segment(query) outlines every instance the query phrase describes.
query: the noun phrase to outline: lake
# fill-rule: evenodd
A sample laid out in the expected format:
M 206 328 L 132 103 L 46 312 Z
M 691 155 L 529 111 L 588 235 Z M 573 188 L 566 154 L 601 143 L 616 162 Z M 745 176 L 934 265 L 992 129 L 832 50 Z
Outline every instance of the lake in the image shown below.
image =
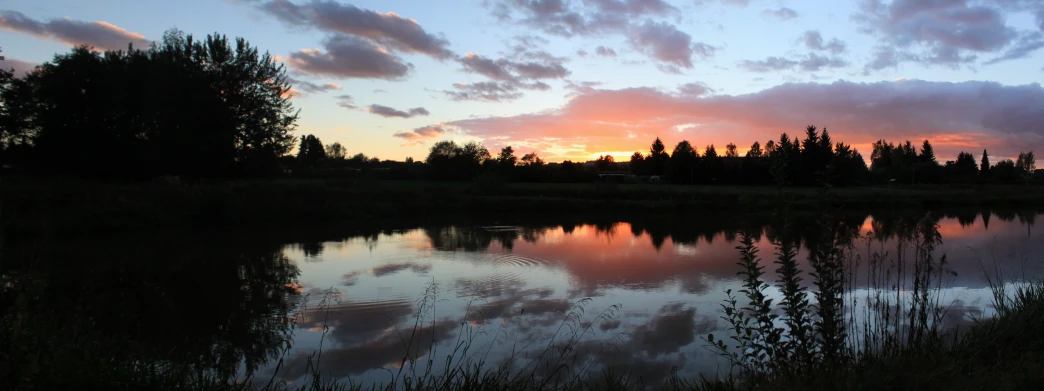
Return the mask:
M 543 224 L 490 221 L 484 224 L 433 225 L 373 232 L 298 234 L 292 241 L 252 232 L 160 237 L 153 235 L 118 242 L 97 240 L 54 251 L 88 258 L 92 254 L 104 254 L 105 266 L 69 266 L 67 276 L 55 276 L 52 286 L 88 292 L 80 306 L 114 316 L 98 316 L 98 327 L 125 335 L 135 349 L 157 352 L 167 359 L 191 361 L 203 367 L 295 383 L 306 381 L 316 367 L 325 378 L 384 383 L 403 371 L 442 370 L 447 361 L 480 363 L 517 372 L 545 374 L 563 366 L 573 373 L 616 366 L 654 383 L 675 371 L 682 376 L 728 372 L 728 364 L 707 348 L 707 333 L 729 336 L 720 308 L 728 290 L 740 290 L 738 240 L 744 231 L 753 235 L 771 281 L 775 281 L 774 241 L 787 240 L 803 243 L 797 257 L 807 273 L 807 243 L 827 232 L 835 232 L 857 269 L 875 259 L 897 259 L 916 249 L 911 239 L 920 222 L 935 225 L 942 241 L 933 252 L 946 260 L 937 280 L 947 328 L 966 326 L 976 317 L 991 316 L 991 291 L 986 275 L 1011 280 L 1044 277 L 1044 236 L 1033 227 L 1038 214 L 1030 212 L 971 212 L 945 213 L 845 213 L 825 220 L 813 215 L 790 219 L 787 226 L 772 218 L 730 218 L 562 219 Z M 849 287 L 852 292 L 872 291 L 864 275 L 853 272 Z

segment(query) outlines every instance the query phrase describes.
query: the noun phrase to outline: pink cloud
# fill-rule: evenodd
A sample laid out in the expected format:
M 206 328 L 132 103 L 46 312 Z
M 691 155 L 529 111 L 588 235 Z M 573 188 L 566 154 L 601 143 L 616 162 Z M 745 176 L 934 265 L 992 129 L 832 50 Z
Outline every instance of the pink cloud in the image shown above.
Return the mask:
M 428 126 L 417 128 L 411 131 L 397 132 L 392 136 L 406 140 L 405 145 L 411 145 L 423 143 L 424 141 L 435 138 L 447 132 L 447 129 L 439 125 L 431 125 L 433 126 Z
M 139 33 L 130 32 L 123 28 L 104 21 L 89 22 L 69 19 L 55 19 L 45 22 L 38 21 L 16 11 L 1 11 L 0 16 L 0 28 L 10 31 L 33 35 L 46 39 L 51 39 L 71 45 L 85 45 L 104 50 L 124 50 L 131 44 L 138 48 L 147 48 L 152 42 Z
M 611 151 L 626 158 L 625 151 L 646 150 L 652 139 L 659 137 L 672 146 L 683 138 L 700 147 L 709 144 L 722 146 L 732 141 L 743 148 L 755 141 L 777 140 L 781 132 L 797 135 L 809 123 L 828 128 L 835 140 L 853 144 L 869 157 L 869 144 L 880 138 L 896 141 L 934 139 L 940 160 L 952 159 L 958 151 L 990 148 L 996 156 L 1014 156 L 1021 150 L 1044 150 L 1044 130 L 1037 125 L 1044 122 L 1044 91 L 1039 84 L 1007 86 L 992 82 L 974 81 L 955 83 L 909 80 L 903 81 L 868 83 L 837 82 L 829 84 L 785 84 L 751 94 L 704 96 L 672 93 L 652 88 L 634 88 L 618 90 L 586 89 L 558 110 L 516 116 L 467 119 L 446 123 L 465 134 L 486 139 L 489 147 L 514 144 L 536 147 L 547 159 L 586 158 Z

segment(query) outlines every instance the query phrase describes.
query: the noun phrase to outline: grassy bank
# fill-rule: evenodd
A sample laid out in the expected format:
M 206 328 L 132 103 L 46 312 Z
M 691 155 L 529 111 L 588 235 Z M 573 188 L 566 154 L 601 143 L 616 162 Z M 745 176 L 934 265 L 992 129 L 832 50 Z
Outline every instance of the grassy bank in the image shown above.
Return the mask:
M 442 221 L 463 216 L 479 216 L 487 222 L 500 216 L 523 216 L 604 215 L 620 216 L 659 214 L 678 216 L 717 213 L 767 213 L 785 202 L 797 211 L 818 211 L 824 208 L 869 209 L 925 209 L 971 207 L 1044 207 L 1044 192 L 1020 186 L 959 187 L 841 188 L 832 189 L 706 186 L 615 184 L 530 184 L 315 180 L 271 180 L 216 182 L 192 185 L 160 181 L 143 184 L 119 184 L 41 179 L 4 178 L 1 200 L 6 232 L 14 234 L 25 232 L 61 234 L 241 226 L 300 226 L 306 224 L 355 223 L 369 225 L 396 225 L 394 221 Z

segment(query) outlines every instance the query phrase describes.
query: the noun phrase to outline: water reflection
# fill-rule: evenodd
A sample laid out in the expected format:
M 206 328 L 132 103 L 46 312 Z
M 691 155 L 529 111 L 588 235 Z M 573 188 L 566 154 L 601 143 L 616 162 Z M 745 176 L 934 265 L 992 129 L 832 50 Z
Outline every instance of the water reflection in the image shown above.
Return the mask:
M 738 289 L 735 242 L 741 232 L 752 232 L 763 256 L 772 258 L 773 242 L 788 241 L 802 246 L 798 258 L 805 260 L 815 239 L 829 231 L 865 260 L 874 252 L 888 256 L 911 250 L 908 242 L 924 218 L 938 225 L 944 243 L 935 251 L 948 257 L 944 303 L 950 306 L 944 322 L 966 325 L 971 314 L 982 316 L 990 300 L 983 270 L 1003 270 L 1008 276 L 1044 276 L 1039 264 L 1028 262 L 1029 257 L 1044 253 L 1044 240 L 1031 230 L 1037 214 L 1028 212 L 970 212 L 942 214 L 852 213 L 824 221 L 819 215 L 786 220 L 738 218 L 649 219 L 620 222 L 609 220 L 558 222 L 544 225 L 434 226 L 327 242 L 317 262 L 302 263 L 301 283 L 319 297 L 335 291 L 340 299 L 331 305 L 309 310 L 296 337 L 296 350 L 282 378 L 289 380 L 305 375 L 306 363 L 322 337 L 326 339 L 319 367 L 324 374 L 367 382 L 392 380 L 388 368 L 397 370 L 406 359 L 434 358 L 435 369 L 464 341 L 490 365 L 504 365 L 522 371 L 532 369 L 551 339 L 571 346 L 570 362 L 595 370 L 608 366 L 621 366 L 653 384 L 676 368 L 683 376 L 717 372 L 722 364 L 702 346 L 701 337 L 722 327 L 718 312 L 724 289 Z M 437 283 L 437 304 L 427 308 L 416 302 L 431 282 Z M 284 251 L 291 259 L 307 259 L 304 249 L 289 245 Z M 561 331 L 580 330 L 584 338 L 573 340 Z M 577 317 L 578 304 L 582 302 L 583 316 Z M 612 317 L 598 317 L 613 308 Z
M 296 305 L 298 267 L 283 252 L 280 246 L 255 242 L 237 243 L 216 238 L 125 238 L 121 241 L 98 240 L 36 250 L 35 268 L 48 278 L 32 310 L 44 312 L 52 324 L 80 324 L 86 327 L 91 350 L 113 352 L 113 360 L 146 360 L 215 371 L 223 375 L 252 373 L 280 356 L 292 334 L 292 314 Z M 27 251 L 15 245 L 4 249 L 12 252 Z
M 538 365 L 568 345 L 570 365 L 596 371 L 607 366 L 620 366 L 652 385 L 675 370 L 686 376 L 726 369 L 702 344 L 702 337 L 725 326 L 718 315 L 724 289 L 738 289 L 736 241 L 742 231 L 752 233 L 763 257 L 772 258 L 773 242 L 788 241 L 802 246 L 798 258 L 804 260 L 816 238 L 831 231 L 854 252 L 866 257 L 875 252 L 896 255 L 899 243 L 912 237 L 925 214 L 880 213 L 868 214 L 848 213 L 825 220 L 816 215 L 787 219 L 706 216 L 686 219 L 566 220 L 546 224 L 434 225 L 413 229 L 370 232 L 337 240 L 312 240 L 283 245 L 268 238 L 213 236 L 119 239 L 47 248 L 51 279 L 40 302 L 57 309 L 74 309 L 122 345 L 130 358 L 138 355 L 230 373 L 251 373 L 292 382 L 307 378 L 310 359 L 325 376 L 386 383 L 405 361 L 433 359 L 433 369 L 440 370 L 446 356 L 482 360 L 491 365 L 541 373 L 548 369 Z M 935 252 L 947 255 L 946 323 L 967 325 L 970 314 L 981 315 L 990 301 L 983 270 L 1002 270 L 1007 276 L 1044 277 L 1040 263 L 1030 261 L 1044 253 L 1044 238 L 1033 230 L 1035 212 L 959 212 L 927 215 L 938 227 L 944 243 Z M 98 262 L 70 262 L 80 258 Z

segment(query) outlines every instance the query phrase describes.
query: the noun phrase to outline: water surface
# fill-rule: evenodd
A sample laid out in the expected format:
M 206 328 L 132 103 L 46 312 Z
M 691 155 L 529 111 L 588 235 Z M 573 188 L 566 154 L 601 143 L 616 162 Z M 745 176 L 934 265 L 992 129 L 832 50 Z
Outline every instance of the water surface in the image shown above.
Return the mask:
M 788 237 L 768 223 L 694 219 L 689 221 L 606 222 L 591 224 L 436 226 L 376 233 L 332 241 L 288 244 L 280 252 L 301 271 L 293 286 L 302 299 L 292 316 L 298 321 L 291 348 L 276 376 L 290 382 L 305 380 L 307 361 L 318 362 L 323 376 L 366 382 L 389 382 L 408 356 L 441 369 L 448 355 L 526 371 L 546 371 L 547 361 L 596 370 L 608 366 L 624 368 L 653 383 L 675 370 L 687 376 L 728 371 L 727 365 L 705 347 L 707 333 L 726 334 L 719 309 L 727 289 L 739 290 L 737 239 L 741 232 L 752 232 L 766 262 L 772 262 L 773 242 Z M 1033 229 L 1036 213 L 970 213 L 930 216 L 943 240 L 935 253 L 947 259 L 942 295 L 949 323 L 964 323 L 990 314 L 990 291 L 985 275 L 1001 272 L 1006 279 L 1040 277 L 1044 238 Z M 854 259 L 868 260 L 873 252 L 888 258 L 912 250 L 909 239 L 922 215 L 878 217 L 854 214 L 834 222 L 848 239 Z M 806 243 L 823 230 L 811 218 L 791 224 L 790 236 Z M 547 346 L 570 346 L 563 356 Z M 260 370 L 267 378 L 273 371 L 271 365 Z M 804 245 L 798 259 L 807 258 Z

